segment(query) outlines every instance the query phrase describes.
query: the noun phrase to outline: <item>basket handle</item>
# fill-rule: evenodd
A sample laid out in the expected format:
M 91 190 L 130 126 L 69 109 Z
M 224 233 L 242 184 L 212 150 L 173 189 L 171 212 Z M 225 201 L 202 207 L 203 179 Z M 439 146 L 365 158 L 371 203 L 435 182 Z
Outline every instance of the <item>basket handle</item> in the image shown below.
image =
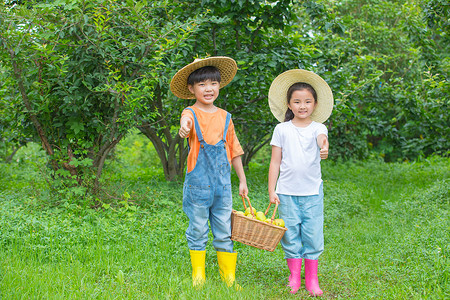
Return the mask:
M 275 208 L 272 215 L 271 220 L 272 224 L 275 218 L 276 213 L 278 206 L 278 202 L 275 203 Z M 267 215 L 269 211 L 270 207 L 272 204 L 270 201 L 269 204 L 265 212 L 265 215 Z
M 242 195 L 242 199 L 244 208 L 245 211 L 247 208 L 245 201 L 245 197 L 247 196 Z M 248 197 L 247 198 L 248 200 Z
M 251 213 L 253 217 L 255 216 L 253 210 L 251 203 L 248 196 L 246 195 L 242 195 L 242 199 L 245 210 L 247 209 L 247 207 L 245 201 L 246 199 L 248 203 L 250 208 Z

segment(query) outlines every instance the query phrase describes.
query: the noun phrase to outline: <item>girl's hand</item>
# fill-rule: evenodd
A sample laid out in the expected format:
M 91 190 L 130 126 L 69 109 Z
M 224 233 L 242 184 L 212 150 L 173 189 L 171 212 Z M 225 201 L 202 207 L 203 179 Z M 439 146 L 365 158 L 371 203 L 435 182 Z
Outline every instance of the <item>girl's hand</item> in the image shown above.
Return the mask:
M 274 192 L 270 193 L 269 194 L 270 203 L 275 204 L 280 203 L 280 201 L 277 194 Z
M 322 134 L 318 136 L 318 145 L 320 148 L 320 158 L 322 159 L 326 159 L 328 158 L 328 154 L 329 144 L 326 135 Z
M 327 159 L 328 157 L 328 145 L 325 146 L 320 149 L 320 158 L 323 159 Z

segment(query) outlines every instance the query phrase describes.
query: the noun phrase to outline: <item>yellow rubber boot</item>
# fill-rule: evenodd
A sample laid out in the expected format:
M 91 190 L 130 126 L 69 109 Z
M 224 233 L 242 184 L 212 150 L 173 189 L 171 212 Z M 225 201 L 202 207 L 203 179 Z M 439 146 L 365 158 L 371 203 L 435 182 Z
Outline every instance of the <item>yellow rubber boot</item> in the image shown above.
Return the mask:
M 204 283 L 206 279 L 205 274 L 205 261 L 206 251 L 189 250 L 190 252 L 191 261 L 192 267 L 192 274 L 193 286 L 196 287 L 201 287 Z
M 237 252 L 230 253 L 228 252 L 219 252 L 218 250 L 217 254 L 219 269 L 222 280 L 226 283 L 228 287 L 230 287 L 234 284 L 235 280 L 235 275 L 237 259 Z M 236 289 L 239 290 L 242 288 L 240 286 L 236 284 Z

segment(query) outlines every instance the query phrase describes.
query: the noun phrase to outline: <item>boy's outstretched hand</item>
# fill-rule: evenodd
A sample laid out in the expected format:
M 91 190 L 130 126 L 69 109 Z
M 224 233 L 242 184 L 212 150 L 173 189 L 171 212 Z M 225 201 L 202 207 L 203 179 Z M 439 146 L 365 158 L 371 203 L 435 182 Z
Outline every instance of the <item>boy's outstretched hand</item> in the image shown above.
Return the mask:
M 188 117 L 184 117 L 180 120 L 180 124 L 179 135 L 181 138 L 186 138 L 189 134 L 192 127 L 192 120 Z

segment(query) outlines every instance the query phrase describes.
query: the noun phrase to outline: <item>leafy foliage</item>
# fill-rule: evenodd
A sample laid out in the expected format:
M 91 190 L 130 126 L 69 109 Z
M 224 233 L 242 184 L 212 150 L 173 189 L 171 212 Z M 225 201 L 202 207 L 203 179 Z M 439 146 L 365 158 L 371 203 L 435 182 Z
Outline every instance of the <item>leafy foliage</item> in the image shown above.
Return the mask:
M 449 122 L 444 116 L 449 104 L 448 93 L 449 87 L 448 80 L 449 68 L 448 59 L 441 50 L 446 47 L 439 47 L 436 41 L 448 47 L 448 41 L 433 38 L 436 34 L 425 24 L 426 3 L 421 2 L 407 3 L 400 1 L 349 1 L 334 2 L 328 6 L 328 13 L 336 15 L 346 29 L 343 36 L 332 35 L 330 31 L 321 33 L 322 51 L 323 55 L 317 64 L 325 69 L 325 77 L 332 87 L 336 100 L 335 110 L 329 121 L 331 143 L 333 148 L 332 156 L 346 158 L 366 158 L 370 155 L 380 155 L 387 161 L 415 159 L 428 156 L 434 153 L 448 155 Z
M 2 134 L 0 142 L 3 158 L 8 159 L 15 150 L 29 140 L 40 141 L 50 158 L 49 164 L 54 176 L 66 187 L 81 185 L 80 195 L 90 186 L 98 187 L 103 165 L 121 139 L 135 126 L 151 141 L 156 150 L 167 180 L 175 180 L 183 175 L 188 145 L 176 134 L 181 110 L 193 102 L 175 98 L 169 91 L 169 82 L 175 72 L 195 59 L 215 55 L 226 55 L 236 59 L 239 69 L 236 77 L 221 93 L 217 105 L 231 112 L 245 154 L 243 160 L 246 166 L 267 145 L 276 122 L 267 106 L 267 95 L 270 84 L 277 75 L 289 69 L 302 68 L 316 72 L 330 84 L 335 96 L 335 108 L 331 117 L 326 123 L 329 129 L 332 159 L 366 158 L 377 155 L 388 161 L 419 159 L 434 154 L 448 156 L 450 124 L 446 115 L 449 102 L 448 20 L 443 17 L 448 11 L 448 2 L 435 0 L 393 1 L 376 0 L 312 1 L 201 1 L 193 3 L 185 1 L 100 1 L 83 2 L 60 0 L 31 2 L 9 1 L 1 3 L 1 58 L 4 63 L 1 70 L 0 106 Z
M 149 111 L 145 101 L 152 95 L 164 54 L 188 35 L 193 22 L 180 23 L 169 18 L 170 6 L 165 2 L 128 1 L 120 2 L 93 1 L 87 2 L 61 1 L 37 2 L 30 6 L 1 4 L 2 25 L 1 44 L 1 54 L 4 61 L 10 84 L 6 87 L 15 98 L 10 103 L 21 103 L 26 127 L 34 127 L 32 134 L 35 141 L 40 140 L 50 158 L 50 163 L 55 177 L 63 179 L 69 187 L 76 185 L 97 189 L 105 159 L 125 134 L 136 125 L 136 115 L 144 115 L 151 120 L 157 115 L 158 111 Z
M 203 1 L 189 4 L 189 9 L 194 15 L 205 16 L 196 31 L 175 49 L 165 62 L 167 68 L 161 71 L 161 81 L 153 99 L 154 107 L 163 112 L 157 124 L 150 124 L 146 122 L 139 128 L 154 144 L 162 163 L 166 177 L 169 181 L 182 176 L 187 155 L 187 145 L 178 137 L 176 129 L 179 125 L 179 119 L 182 109 L 193 104 L 193 102 L 175 98 L 169 90 L 169 81 L 176 71 L 197 58 L 203 58 L 209 56 L 229 56 L 235 58 L 238 64 L 239 70 L 237 75 L 230 85 L 223 89 L 216 104 L 232 113 L 235 126 L 239 134 L 239 138 L 246 153 L 244 157 L 244 164 L 247 164 L 263 145 L 267 143 L 267 130 L 273 125 L 273 119 L 267 110 L 255 110 L 265 103 L 266 95 L 273 70 L 281 70 L 278 63 L 283 60 L 282 54 L 278 55 L 273 48 L 289 51 L 289 47 L 283 49 L 283 42 L 287 39 L 272 39 L 272 29 L 277 28 L 284 28 L 286 23 L 295 16 L 289 8 L 291 1 L 223 1 Z M 185 10 L 180 10 L 177 19 L 183 19 L 185 15 Z M 282 18 L 271 18 L 274 13 Z
M 30 136 L 26 133 L 31 130 L 24 128 L 25 123 L 23 114 L 21 112 L 22 107 L 12 91 L 7 87 L 13 85 L 12 78 L 7 77 L 3 68 L 0 71 L 0 100 L 0 124 L 0 159 L 6 162 L 10 162 L 17 151 L 29 140 Z
M 382 156 L 386 161 L 411 160 L 437 153 L 447 156 L 449 128 L 447 119 L 442 117 L 448 106 L 448 64 L 441 60 L 443 52 L 435 50 L 436 46 L 424 22 L 424 3 L 404 3 L 400 1 L 373 1 L 304 1 L 297 3 L 286 1 L 269 2 L 265 1 L 202 1 L 200 6 L 192 5 L 191 9 L 199 14 L 208 8 L 206 17 L 192 36 L 179 45 L 165 65 L 171 68 L 164 71 L 158 97 L 158 106 L 164 113 L 158 124 L 166 124 L 162 128 L 153 130 L 150 126 L 143 131 L 159 149 L 167 180 L 183 174 L 186 147 L 175 134 L 181 109 L 193 103 L 174 98 L 168 90 L 170 78 L 176 71 L 196 58 L 211 55 L 224 55 L 236 58 L 239 69 L 235 78 L 222 92 L 216 104 L 232 113 L 238 135 L 245 152 L 243 159 L 245 166 L 269 142 L 272 130 L 276 123 L 267 106 L 267 93 L 271 82 L 278 74 L 289 69 L 300 68 L 311 70 L 322 76 L 331 86 L 335 96 L 335 110 L 326 124 L 329 128 L 332 149 L 331 158 L 355 158 L 362 159 L 372 156 Z M 281 17 L 271 19 L 270 14 Z

